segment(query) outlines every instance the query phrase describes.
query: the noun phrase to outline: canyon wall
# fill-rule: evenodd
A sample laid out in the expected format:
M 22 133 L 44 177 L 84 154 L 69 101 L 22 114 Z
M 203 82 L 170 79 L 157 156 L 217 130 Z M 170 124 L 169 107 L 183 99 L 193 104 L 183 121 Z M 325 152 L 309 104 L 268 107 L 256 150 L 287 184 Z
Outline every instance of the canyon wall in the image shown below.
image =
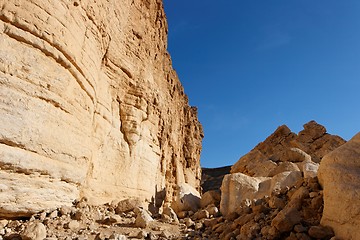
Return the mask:
M 182 86 L 171 64 L 171 60 L 167 50 L 167 24 L 161 0 L 0 0 L 0 196 L 0 216 L 24 216 L 43 209 L 69 204 L 76 199 L 86 197 L 91 204 L 98 204 L 130 197 L 138 197 L 158 207 L 165 201 L 170 202 L 174 199 L 177 187 L 184 183 L 199 189 L 201 171 L 199 161 L 203 134 L 201 125 L 198 121 L 196 108 L 190 107 Z

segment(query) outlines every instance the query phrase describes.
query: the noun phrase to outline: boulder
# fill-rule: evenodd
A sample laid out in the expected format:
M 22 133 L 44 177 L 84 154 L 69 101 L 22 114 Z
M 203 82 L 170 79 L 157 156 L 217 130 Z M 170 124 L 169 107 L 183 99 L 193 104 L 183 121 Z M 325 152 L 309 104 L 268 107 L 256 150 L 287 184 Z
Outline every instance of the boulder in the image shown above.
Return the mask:
M 73 231 L 77 231 L 78 230 L 80 226 L 80 222 L 76 220 L 72 220 L 67 224 L 67 228 Z
M 269 207 L 273 208 L 274 209 L 280 209 L 280 210 L 284 208 L 286 204 L 286 203 L 285 199 L 275 196 L 272 196 L 269 200 Z
M 206 192 L 201 196 L 200 205 L 201 208 L 206 208 L 207 206 L 212 204 L 217 205 L 219 204 L 221 199 L 221 195 L 219 191 L 211 190 Z
M 142 206 L 142 202 L 137 198 L 132 198 L 128 199 L 125 199 L 120 201 L 117 205 L 115 209 L 115 211 L 117 214 L 122 213 L 126 213 L 130 211 L 133 211 L 136 207 L 140 207 Z
M 310 160 L 307 160 L 299 164 L 302 172 L 303 172 L 304 178 L 312 178 L 317 177 L 318 167 L 319 169 L 319 164 L 314 162 Z
M 179 222 L 177 214 L 175 212 L 170 206 L 166 205 L 165 205 L 163 209 L 163 215 L 164 215 L 168 216 L 171 220 L 177 222 L 177 223 Z
M 204 210 L 200 210 L 194 214 L 193 218 L 196 220 L 200 220 L 202 219 L 209 218 L 210 216 L 209 212 L 208 211 L 203 209 Z
M 277 161 L 288 162 L 301 162 L 309 160 L 311 160 L 311 156 L 304 151 L 298 148 L 290 147 L 289 148 L 285 148 L 285 149 L 279 152 L 276 152 L 271 158 Z
M 178 188 L 175 201 L 172 204 L 172 208 L 176 211 L 174 212 L 191 211 L 196 212 L 200 207 L 200 201 L 201 197 L 199 192 L 194 188 L 188 184 L 186 183 L 182 183 Z
M 278 213 L 276 217 L 272 220 L 271 225 L 275 227 L 279 232 L 286 232 L 291 231 L 296 224 L 300 223 L 301 219 L 301 215 L 299 211 L 296 208 L 286 207 Z
M 309 236 L 313 238 L 320 239 L 329 239 L 334 236 L 334 231 L 329 227 L 325 227 L 320 225 L 318 226 L 311 226 L 308 231 Z
M 260 151 L 256 149 L 254 149 L 244 156 L 237 162 L 231 167 L 231 172 L 229 173 L 242 173 L 247 174 L 247 175 L 256 177 L 261 176 L 266 176 L 273 170 L 277 167 L 276 163 L 269 159 Z
M 299 167 L 294 163 L 290 162 L 281 162 L 276 168 L 269 172 L 268 177 L 272 177 L 280 173 L 285 172 L 300 171 Z
M 334 230 L 336 237 L 343 239 L 360 239 L 360 201 L 359 203 L 360 195 L 360 133 L 357 133 L 351 140 L 330 153 L 324 156 L 320 164 L 318 175 L 319 181 L 324 190 L 323 189 L 324 203 L 324 209 L 321 224 L 324 226 L 330 226 Z
M 285 125 L 278 127 L 273 134 L 272 134 L 248 153 L 240 158 L 231 168 L 231 173 L 236 173 L 240 172 L 249 176 L 258 177 L 264 177 L 273 176 L 282 171 L 297 171 L 296 166 L 288 164 L 290 162 L 294 163 L 311 162 L 318 163 L 326 153 L 328 153 L 345 143 L 345 140 L 337 136 L 326 133 L 325 127 L 319 124 L 314 121 L 310 121 L 304 125 L 304 130 L 300 131 L 299 134 L 294 133 Z M 316 169 L 314 167 L 317 165 L 306 165 L 311 169 L 305 169 L 307 176 L 312 176 Z M 287 163 L 283 166 L 281 162 Z
M 47 233 L 45 225 L 39 222 L 31 222 L 25 229 L 21 235 L 22 239 L 25 240 L 42 240 L 47 237 L 46 236 Z
M 217 216 L 219 212 L 219 209 L 214 205 L 208 205 L 206 209 L 206 211 L 208 211 L 211 217 L 212 216 Z
M 306 143 L 310 143 L 326 134 L 326 128 L 323 126 L 319 124 L 314 121 L 311 121 L 303 125 L 304 129 L 303 130 L 299 132 L 297 139 L 298 141 Z
M 276 192 L 280 192 L 285 189 L 293 187 L 302 177 L 301 171 L 295 171 L 293 172 L 283 172 L 278 174 L 271 178 L 259 177 L 251 177 L 241 173 L 230 174 L 225 176 L 223 182 L 221 189 L 221 193 L 220 212 L 225 216 L 234 212 L 235 212 L 241 203 L 247 200 L 253 200 L 262 198 L 266 196 L 271 196 L 272 193 Z
M 278 192 L 282 190 L 287 188 L 291 188 L 293 186 L 301 179 L 302 179 L 302 173 L 299 171 L 293 171 L 291 172 L 283 172 L 278 174 L 271 178 L 270 183 L 269 192 L 268 190 L 268 194 L 269 196 L 271 192 Z
M 303 204 L 302 204 L 304 199 L 309 197 L 309 190 L 305 187 L 302 186 L 299 188 L 291 195 L 290 200 L 287 206 L 295 208 L 300 211 Z
M 136 219 L 135 220 L 135 226 L 141 228 L 146 228 L 149 224 L 150 223 L 154 221 L 150 214 L 145 210 L 141 208 L 135 208 Z
M 251 177 L 241 173 L 235 173 L 231 174 L 225 175 L 221 188 L 221 193 L 220 212 L 225 216 L 232 213 L 236 210 L 240 203 L 247 199 L 252 199 L 261 198 L 269 192 L 269 184 L 261 184 L 270 178 L 261 178 Z

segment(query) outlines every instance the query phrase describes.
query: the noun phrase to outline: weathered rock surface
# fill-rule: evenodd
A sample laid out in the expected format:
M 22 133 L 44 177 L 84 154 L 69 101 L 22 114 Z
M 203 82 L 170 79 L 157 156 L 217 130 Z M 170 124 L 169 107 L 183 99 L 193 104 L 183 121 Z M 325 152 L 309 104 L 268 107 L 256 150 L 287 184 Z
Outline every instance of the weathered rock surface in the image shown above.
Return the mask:
M 271 178 L 267 177 L 251 177 L 241 173 L 229 174 L 225 176 L 222 185 L 221 190 L 222 194 L 221 195 L 220 210 L 223 215 L 226 216 L 235 212 L 236 212 L 240 204 L 245 202 L 249 202 L 254 199 L 260 199 L 273 194 L 274 193 L 280 192 L 290 188 L 294 186 L 298 181 L 302 179 L 301 171 L 291 171 L 293 172 L 286 171 L 278 174 Z
M 199 158 L 201 147 L 202 129 L 197 119 L 196 109 L 188 106 L 187 98 L 174 70 L 167 50 L 167 25 L 161 1 L 122 0 L 72 1 L 16 0 L 0 0 L 0 123 L 0 180 L 0 216 L 29 215 L 42 209 L 53 208 L 70 204 L 76 198 L 87 197 L 91 203 L 96 204 L 132 197 L 137 197 L 159 207 L 165 201 L 172 201 L 176 186 L 186 183 L 199 190 L 200 172 Z
M 304 125 L 304 130 L 300 131 L 298 134 L 294 133 L 285 125 L 281 126 L 263 142 L 259 143 L 256 147 L 247 154 L 240 158 L 231 168 L 231 173 L 241 172 L 250 176 L 259 177 L 267 177 L 283 162 L 301 163 L 305 161 L 307 162 L 311 161 L 315 163 L 319 163 L 324 155 L 330 152 L 345 143 L 345 140 L 338 136 L 328 134 L 323 126 L 313 121 L 311 121 Z
M 0 238 L 5 240 L 10 239 L 36 240 L 77 239 L 99 240 L 142 239 L 163 239 L 181 239 L 182 233 L 182 227 L 176 223 L 169 224 L 164 222 L 160 218 L 154 219 L 143 209 L 137 208 L 126 213 L 116 214 L 115 207 L 108 204 L 96 206 L 90 205 L 85 201 L 81 201 L 72 206 L 64 208 L 60 208 L 54 211 L 44 211 L 32 215 L 30 219 L 4 220 L 0 220 Z M 58 213 L 55 216 L 54 212 Z
M 222 214 L 226 216 L 236 211 L 236 210 L 240 203 L 247 199 L 252 199 L 261 198 L 265 196 L 268 192 L 267 184 L 264 189 L 264 184 L 260 184 L 264 182 L 269 178 L 257 178 L 251 177 L 241 173 L 237 173 L 235 174 L 229 174 L 225 176 L 222 184 L 221 191 L 222 192 L 221 197 L 220 210 Z
M 153 221 L 153 219 L 149 213 L 145 210 L 140 208 L 136 208 L 134 212 L 135 212 L 136 215 L 135 224 L 136 227 L 145 228 Z
M 337 237 L 341 239 L 360 239 L 360 231 L 359 227 L 360 223 L 360 207 L 359 203 L 360 195 L 360 132 L 348 142 L 325 156 L 320 164 L 319 173 L 319 180 L 324 189 L 324 210 L 321 222 L 323 225 L 332 227 Z
M 200 201 L 201 197 L 199 192 L 189 184 L 183 183 L 178 187 L 176 195 L 177 196 L 174 200 L 172 204 L 172 208 L 178 213 L 184 211 L 192 211 L 194 212 L 198 210 L 200 206 Z
M 307 178 L 301 178 L 291 187 L 285 188 L 278 192 L 272 192 L 267 196 L 261 197 L 257 199 L 249 199 L 245 201 L 238 201 L 235 210 L 231 209 L 229 213 L 225 216 L 219 216 L 208 214 L 204 214 L 208 210 L 202 209 L 192 215 L 189 213 L 190 217 L 179 221 L 184 222 L 187 227 L 189 239 L 239 239 L 243 240 L 258 239 L 295 239 L 309 240 L 312 239 L 329 239 L 334 236 L 332 229 L 320 224 L 323 208 L 323 193 L 316 177 L 314 178 L 309 177 Z M 227 175 L 224 180 L 233 175 L 246 179 L 240 172 L 236 174 Z M 249 185 L 250 186 L 255 178 L 247 176 Z M 249 187 L 249 189 L 256 189 L 256 183 L 254 187 Z
M 298 134 L 293 133 L 285 126 L 281 126 L 270 136 L 263 142 L 259 144 L 252 150 L 238 161 L 231 169 L 231 174 L 225 176 L 221 188 L 222 193 L 221 198 L 220 211 L 226 216 L 236 211 L 239 204 L 247 200 L 259 199 L 270 195 L 275 192 L 280 192 L 286 189 L 295 186 L 297 182 L 303 178 L 312 178 L 317 177 L 318 163 L 322 158 L 324 154 L 330 152 L 334 149 L 345 143 L 344 139 L 326 133 L 326 128 L 313 121 L 304 125 L 304 129 Z M 316 162 L 312 161 L 316 158 Z
M 219 205 L 221 199 L 221 195 L 219 191 L 213 190 L 212 190 L 205 192 L 201 197 L 200 203 L 200 207 L 203 208 L 207 207 L 209 205 L 213 204 L 215 205 Z
M 22 239 L 27 240 L 43 240 L 45 237 L 46 239 L 46 228 L 42 223 L 38 222 L 32 222 L 27 226 L 22 234 Z
M 195 229 L 195 236 L 200 238 L 217 239 L 308 239 L 316 238 L 329 239 L 334 236 L 332 229 L 325 221 L 320 222 L 323 211 L 323 192 L 317 178 L 319 162 L 326 161 L 327 156 L 322 160 L 325 154 L 336 149 L 334 153 L 347 146 L 342 138 L 328 134 L 323 126 L 312 121 L 304 125 L 304 130 L 297 134 L 293 133 L 285 126 L 281 126 L 269 137 L 263 142 L 257 145 L 254 149 L 239 160 L 232 168 L 230 174 L 224 176 L 221 188 L 221 195 L 220 210 L 223 217 L 210 217 L 205 219 L 203 228 L 199 230 Z M 195 222 L 195 226 L 199 223 Z

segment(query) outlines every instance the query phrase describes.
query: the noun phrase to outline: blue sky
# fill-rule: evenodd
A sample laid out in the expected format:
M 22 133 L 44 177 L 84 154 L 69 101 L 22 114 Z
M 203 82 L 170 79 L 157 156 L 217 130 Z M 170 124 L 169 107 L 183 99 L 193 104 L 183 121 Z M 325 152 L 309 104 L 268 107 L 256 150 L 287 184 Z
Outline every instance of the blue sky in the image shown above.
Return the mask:
M 177 72 L 192 105 L 198 107 L 199 119 L 203 126 L 205 135 L 201 163 L 203 167 L 216 167 L 234 164 L 237 160 L 274 131 L 278 126 L 285 124 L 296 132 L 302 130 L 302 125 L 311 120 L 315 120 L 326 127 L 329 133 L 338 135 L 348 140 L 360 130 L 360 0 L 336 0 L 230 0 L 216 1 L 164 0 L 169 27 L 168 49 L 172 57 L 173 66 Z

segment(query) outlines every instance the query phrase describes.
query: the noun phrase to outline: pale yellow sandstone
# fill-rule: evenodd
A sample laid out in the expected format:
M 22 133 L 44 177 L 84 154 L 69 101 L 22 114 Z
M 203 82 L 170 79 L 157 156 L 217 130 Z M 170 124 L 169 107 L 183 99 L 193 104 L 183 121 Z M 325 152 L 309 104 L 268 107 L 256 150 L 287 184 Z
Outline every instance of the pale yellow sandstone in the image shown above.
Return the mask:
M 27 211 L 27 215 L 42 208 L 52 208 L 68 204 L 77 198 L 86 197 L 93 205 L 136 196 L 152 204 L 174 200 L 176 187 L 185 182 L 199 190 L 200 168 L 199 159 L 201 147 L 202 129 L 197 119 L 196 109 L 188 106 L 188 100 L 174 70 L 167 49 L 167 27 L 162 1 L 122 0 L 73 1 L 65 0 L 0 0 L 0 122 L 0 175 L 4 180 L 0 194 L 1 215 L 22 214 Z M 15 202 L 6 197 L 10 194 L 17 197 Z M 26 203 L 35 199 L 40 205 Z M 21 189 L 20 184 L 26 184 L 27 190 Z

